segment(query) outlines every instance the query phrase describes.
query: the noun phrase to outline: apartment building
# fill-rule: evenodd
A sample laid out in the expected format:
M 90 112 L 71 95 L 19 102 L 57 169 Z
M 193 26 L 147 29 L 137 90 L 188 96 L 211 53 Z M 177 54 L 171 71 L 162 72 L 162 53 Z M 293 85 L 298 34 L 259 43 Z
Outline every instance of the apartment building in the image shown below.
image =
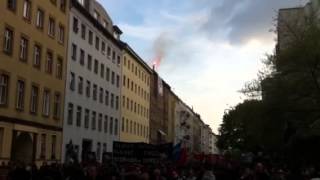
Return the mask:
M 123 142 L 143 142 L 148 143 L 149 141 L 150 117 L 149 113 L 150 109 L 150 78 L 152 71 L 150 67 L 140 58 L 128 44 L 123 43 L 124 50 L 123 50 L 122 73 L 122 123 L 120 135 L 120 140 Z
M 64 131 L 62 151 L 63 151 L 63 160 L 67 162 L 71 158 L 83 161 L 94 156 L 96 160 L 101 161 L 104 152 L 112 152 L 113 141 L 119 141 L 121 118 L 120 92 L 121 84 L 121 60 L 122 54 L 120 40 L 121 30 L 116 26 L 114 26 L 112 21 L 108 14 L 98 2 L 94 0 L 72 0 L 71 5 L 69 19 L 69 35 L 68 62 L 67 69 L 65 110 L 64 117 Z
M 66 55 L 68 32 L 67 16 L 68 12 L 68 1 L 64 0 L 49 0 L 45 1 L 29 0 L 6 0 L 0 2 L 0 10 L 2 14 L 0 18 L 0 50 L 0 156 L 0 161 L 21 161 L 27 163 L 34 162 L 38 164 L 42 162 L 59 161 L 61 156 L 62 131 L 63 117 L 63 108 L 65 83 Z

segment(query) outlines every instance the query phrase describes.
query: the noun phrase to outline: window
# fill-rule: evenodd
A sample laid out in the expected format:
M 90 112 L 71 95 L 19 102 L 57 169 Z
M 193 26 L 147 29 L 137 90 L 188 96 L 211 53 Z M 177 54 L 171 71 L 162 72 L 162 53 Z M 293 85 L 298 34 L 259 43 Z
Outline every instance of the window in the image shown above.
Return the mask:
M 81 26 L 81 36 L 84 41 L 86 38 L 86 27 L 83 23 Z
M 79 30 L 78 25 L 78 20 L 75 16 L 73 19 L 73 29 L 74 33 L 78 34 L 76 33 L 78 33 L 78 28 Z
M 64 12 L 66 11 L 66 2 L 67 4 L 66 0 L 60 0 L 60 10 Z
M 59 119 L 60 119 L 61 109 L 61 97 L 60 93 L 55 93 L 54 100 L 53 114 L 54 118 Z
M 70 90 L 74 91 L 75 89 L 75 75 L 72 71 L 70 74 L 71 74 L 70 79 Z
M 130 101 L 128 97 L 127 99 L 127 108 L 129 111 L 130 106 L 129 108 L 130 105 Z
M 100 19 L 100 14 L 95 10 L 94 9 L 94 14 L 93 14 L 95 19 L 98 20 Z
M 58 57 L 56 67 L 56 76 L 58 79 L 62 79 L 63 73 L 63 61 L 61 57 Z
M 88 41 L 91 46 L 93 43 L 93 32 L 89 30 L 89 37 Z
M 104 123 L 104 133 L 107 133 L 108 131 L 108 116 L 105 116 L 104 120 L 105 118 Z
M 87 67 L 90 72 L 92 68 L 92 56 L 88 54 L 87 61 Z
M 89 109 L 85 109 L 84 125 L 87 130 L 89 127 L 89 122 L 90 114 L 90 110 Z
M 74 104 L 70 103 L 68 105 L 68 112 L 67 121 L 68 125 L 72 125 L 73 123 L 73 105 Z
M 64 42 L 65 33 L 65 29 L 64 26 L 60 25 L 59 24 L 58 35 L 58 39 L 59 37 L 58 41 L 63 44 Z
M 23 61 L 27 61 L 28 51 L 28 43 L 29 43 L 28 39 L 24 38 L 26 37 L 21 37 L 20 44 L 20 60 Z
M 116 96 L 116 110 L 120 109 L 119 108 L 119 96 Z
M 101 144 L 99 141 L 97 144 L 96 157 L 97 160 L 100 161 L 101 153 Z
M 29 0 L 24 0 L 23 9 L 23 16 L 26 20 L 30 21 L 31 19 L 31 1 Z
M 125 100 L 126 100 L 124 95 L 122 98 L 122 106 L 125 107 Z
M 43 29 L 44 27 L 44 11 L 40 9 L 37 10 L 36 21 L 36 27 L 40 29 Z
M 43 95 L 43 107 L 42 111 L 44 116 L 49 116 L 50 110 L 50 91 L 46 89 L 45 88 Z
M 105 143 L 103 143 L 103 153 L 107 152 L 107 144 Z
M 41 159 L 45 159 L 46 157 L 46 134 L 42 134 L 41 136 L 40 149 L 40 157 Z
M 113 117 L 110 117 L 109 131 L 109 132 L 112 136 L 113 132 L 113 127 L 114 129 L 113 124 Z
M 52 159 L 56 159 L 56 149 L 57 145 L 56 147 L 57 143 L 57 140 L 56 135 L 52 135 L 52 139 L 51 150 L 51 157 Z
M 119 67 L 121 63 L 121 59 L 120 56 L 117 56 L 117 64 Z
M 51 37 L 55 36 L 55 20 L 54 19 L 50 17 L 49 20 L 48 35 L 53 36 Z
M 104 74 L 105 72 L 104 69 L 105 71 L 104 67 L 105 69 L 104 64 L 101 64 L 100 67 L 100 74 L 101 78 L 104 78 Z
M 90 97 L 91 87 L 91 82 L 89 81 L 87 81 L 86 90 L 86 96 L 89 97 Z
M 109 83 L 110 79 L 110 70 L 107 66 L 106 73 L 106 79 Z
M 83 79 L 80 75 L 78 78 L 78 92 L 81 96 L 83 93 Z
M 105 91 L 105 105 L 108 106 L 109 104 L 109 91 Z
M 16 108 L 20 110 L 23 110 L 24 106 L 24 99 L 25 85 L 24 81 L 20 80 L 18 80 L 17 85 L 17 95 Z
M 124 118 L 122 118 L 121 127 L 121 131 L 124 132 L 125 130 L 125 126 L 124 122 L 125 124 Z
M 108 22 L 105 20 L 103 20 L 103 24 L 102 24 L 104 28 L 108 28 Z
M 98 36 L 96 36 L 95 41 L 95 47 L 99 52 L 100 46 L 100 40 Z
M 129 127 L 127 126 L 129 126 L 129 122 L 127 118 L 126 121 L 126 130 L 127 134 L 129 131 Z
M 99 102 L 102 103 L 103 103 L 103 95 L 104 91 L 103 88 L 100 88 L 99 97 Z
M 41 58 L 42 50 L 41 46 L 37 45 L 35 45 L 34 48 L 33 63 L 34 67 L 40 68 L 41 62 Z
M 114 85 L 115 83 L 115 72 L 112 71 L 111 78 L 111 84 Z
M 45 71 L 46 72 L 51 74 L 52 72 L 53 60 L 53 56 L 52 52 L 48 51 L 47 54 L 46 62 Z
M 115 128 L 114 126 L 115 130 L 114 128 L 114 134 L 117 135 L 118 135 L 118 126 L 119 128 L 118 123 L 118 119 L 115 119 Z
M 92 114 L 92 123 L 91 121 L 92 130 L 95 130 L 96 128 L 96 112 L 93 111 Z
M 115 61 L 116 55 L 114 50 L 112 53 L 112 62 L 115 63 Z
M 82 107 L 81 106 L 77 106 L 76 121 L 76 125 L 77 127 L 81 127 L 82 112 Z
M 124 74 L 123 79 L 123 87 L 127 86 L 126 85 L 126 76 Z
M 84 65 L 85 57 L 85 53 L 83 49 L 80 49 L 80 65 L 84 66 L 82 65 Z
M 133 130 L 132 132 L 132 125 L 133 127 L 132 121 L 130 121 L 130 132 L 132 135 Z
M 74 60 L 76 60 L 77 56 L 77 45 L 73 43 L 72 46 L 72 54 L 71 58 Z
M 7 28 L 6 27 L 4 34 L 4 52 L 8 54 L 12 54 L 13 50 L 13 31 L 11 29 Z
M 111 93 L 111 108 L 115 107 L 114 106 L 114 95 L 115 94 Z
M 97 86 L 95 83 L 93 86 L 93 100 L 95 100 L 96 102 L 97 98 Z
M 7 105 L 8 101 L 9 80 L 9 76 L 8 76 L 4 74 L 0 74 L 0 105 Z
M 120 85 L 120 77 L 121 76 L 117 75 L 116 80 L 116 85 L 119 89 Z
M 111 56 L 111 49 L 108 45 L 107 52 L 107 56 L 110 60 Z
M 15 11 L 16 10 L 16 6 L 17 4 L 16 0 L 7 0 L 7 8 L 12 11 Z
M 98 131 L 101 132 L 102 130 L 102 115 L 100 112 L 98 119 Z
M 105 55 L 106 47 L 105 41 L 104 43 L 102 40 L 102 44 L 101 51 L 103 55 Z
M 98 68 L 99 64 L 97 59 L 95 59 L 94 64 L 94 73 L 98 74 Z
M 137 130 L 136 127 L 137 126 L 136 122 L 134 122 L 133 131 L 135 132 L 132 132 L 136 135 L 137 132 L 135 131 Z

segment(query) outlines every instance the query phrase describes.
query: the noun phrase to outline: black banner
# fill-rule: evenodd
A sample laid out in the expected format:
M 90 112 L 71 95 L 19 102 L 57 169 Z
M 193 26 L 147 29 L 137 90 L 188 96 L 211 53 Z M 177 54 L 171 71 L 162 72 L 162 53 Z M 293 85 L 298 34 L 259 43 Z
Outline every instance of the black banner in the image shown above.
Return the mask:
M 159 162 L 159 160 L 167 160 L 170 156 L 172 153 L 172 143 L 158 145 L 154 145 L 143 143 L 130 143 L 118 142 L 114 142 L 113 145 L 113 159 L 115 162 L 124 163 L 140 163 L 144 164 L 155 163 Z

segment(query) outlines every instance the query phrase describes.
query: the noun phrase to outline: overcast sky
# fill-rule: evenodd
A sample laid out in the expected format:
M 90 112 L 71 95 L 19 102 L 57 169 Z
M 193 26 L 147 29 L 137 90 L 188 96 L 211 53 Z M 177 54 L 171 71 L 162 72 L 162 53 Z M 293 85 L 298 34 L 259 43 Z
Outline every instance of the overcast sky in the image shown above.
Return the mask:
M 104 6 L 114 21 L 124 32 L 122 39 L 130 44 L 135 50 L 150 66 L 160 47 L 164 57 L 158 70 L 162 78 L 169 83 L 174 92 L 197 112 L 201 115 L 202 119 L 208 123 L 216 133 L 220 123 L 225 109 L 235 105 L 244 100 L 238 92 L 243 86 L 245 82 L 255 78 L 258 71 L 261 66 L 261 61 L 267 53 L 272 53 L 275 45 L 275 36 L 273 32 L 276 15 L 279 8 L 284 8 L 304 5 L 307 0 L 151 0 L 99 0 Z

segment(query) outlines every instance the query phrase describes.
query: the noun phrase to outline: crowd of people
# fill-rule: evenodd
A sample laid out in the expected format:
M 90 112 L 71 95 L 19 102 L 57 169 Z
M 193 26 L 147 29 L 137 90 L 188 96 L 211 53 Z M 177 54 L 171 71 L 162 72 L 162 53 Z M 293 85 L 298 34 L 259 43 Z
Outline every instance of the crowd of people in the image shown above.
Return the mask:
M 103 164 L 95 163 L 77 164 L 79 163 L 68 164 L 50 163 L 52 164 L 43 163 L 39 169 L 36 165 L 25 165 L 21 163 L 14 163 L 2 164 L 0 168 L 2 176 L 1 175 L 0 180 L 83 180 L 320 180 L 320 170 L 312 166 L 305 166 L 305 167 L 293 170 L 289 170 L 286 166 L 271 166 L 261 162 L 256 162 L 252 165 L 236 163 L 225 163 L 224 165 L 220 165 L 207 162 L 195 162 L 189 163 L 183 166 L 179 166 L 172 163 L 163 163 L 146 165 L 136 164 L 119 164 L 108 162 Z

